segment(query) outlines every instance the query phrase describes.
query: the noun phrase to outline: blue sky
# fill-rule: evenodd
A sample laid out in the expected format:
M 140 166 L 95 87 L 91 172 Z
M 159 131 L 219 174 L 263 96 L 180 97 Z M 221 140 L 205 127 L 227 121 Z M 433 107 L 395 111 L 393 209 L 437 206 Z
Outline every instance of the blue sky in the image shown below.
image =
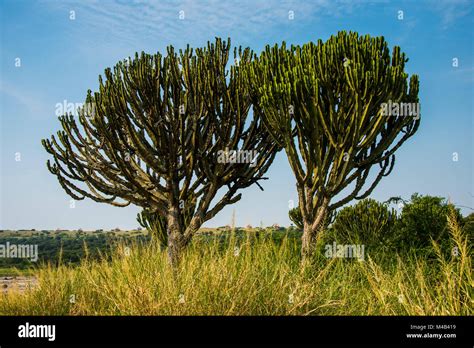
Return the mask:
M 119 208 L 86 200 L 77 202 L 71 209 L 70 199 L 46 168 L 47 154 L 39 142 L 59 130 L 55 104 L 64 102 L 83 103 L 87 89 L 97 90 L 99 73 L 137 51 L 162 52 L 169 43 L 176 47 L 201 46 L 216 36 L 231 37 L 234 45 L 248 46 L 257 51 L 266 45 L 282 42 L 300 44 L 320 38 L 324 40 L 341 30 L 351 30 L 375 36 L 384 35 L 390 46 L 399 45 L 409 58 L 406 71 L 420 75 L 421 126 L 419 130 L 397 153 L 397 160 L 392 174 L 381 182 L 370 197 L 383 201 L 394 195 L 408 198 L 413 192 L 448 197 L 457 205 L 474 208 L 473 159 L 473 84 L 474 78 L 473 13 L 474 1 L 325 1 L 221 1 L 15 1 L 0 0 L 1 55 L 0 68 L 0 150 L 1 154 L 0 183 L 0 229 L 57 229 L 135 228 L 137 207 Z M 290 200 L 297 201 L 293 175 L 287 164 L 284 153 L 280 153 L 268 173 L 269 179 L 263 183 L 265 191 L 252 187 L 243 192 L 242 200 L 220 212 L 207 226 L 220 226 L 229 224 L 234 208 L 238 225 L 290 224 L 287 213 Z M 463 214 L 471 213 L 471 209 L 463 208 Z M 458 62 L 458 67 L 452 66 L 454 57 Z M 289 11 L 293 11 L 295 17 L 290 20 Z M 458 161 L 453 161 L 453 153 L 457 153 Z

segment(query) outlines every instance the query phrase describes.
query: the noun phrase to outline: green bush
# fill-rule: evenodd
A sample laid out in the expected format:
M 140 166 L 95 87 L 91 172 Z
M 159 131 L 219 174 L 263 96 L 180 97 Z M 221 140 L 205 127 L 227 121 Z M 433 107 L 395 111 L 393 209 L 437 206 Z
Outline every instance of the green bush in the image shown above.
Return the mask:
M 354 205 L 345 207 L 336 214 L 334 222 L 327 233 L 327 237 L 335 241 L 340 244 L 363 244 L 367 246 L 390 246 L 393 242 L 395 230 L 394 229 L 397 218 L 396 211 L 388 208 L 387 204 L 381 203 L 371 199 L 363 199 Z
M 303 220 L 301 212 L 299 208 L 299 206 L 289 210 L 288 214 L 291 221 L 293 222 L 297 229 L 303 230 L 304 226 L 303 225 Z M 327 217 L 326 219 L 325 226 L 327 229 L 327 227 L 333 219 L 334 215 L 334 212 L 329 212 Z
M 403 206 L 400 218 L 397 223 L 397 245 L 401 248 L 414 248 L 419 249 L 431 247 L 432 239 L 446 247 L 446 242 L 449 238 L 447 227 L 447 218 L 450 210 L 453 209 L 457 220 L 460 226 L 464 225 L 464 221 L 458 209 L 457 209 L 445 199 L 440 197 L 426 195 L 425 197 L 416 193 L 411 196 L 411 200 Z
M 137 214 L 137 220 L 140 226 L 148 230 L 152 237 L 157 239 L 162 248 L 166 247 L 168 242 L 167 225 L 166 217 L 161 216 L 159 213 L 153 213 L 148 211 L 144 209 L 141 213 Z
M 303 227 L 302 216 L 299 207 L 294 207 L 296 208 L 290 209 L 288 214 L 291 221 L 295 224 L 296 228 L 301 229 L 302 231 Z
M 470 214 L 464 218 L 464 227 L 463 225 L 464 230 L 470 242 L 470 243 L 474 243 L 474 213 L 472 213 Z

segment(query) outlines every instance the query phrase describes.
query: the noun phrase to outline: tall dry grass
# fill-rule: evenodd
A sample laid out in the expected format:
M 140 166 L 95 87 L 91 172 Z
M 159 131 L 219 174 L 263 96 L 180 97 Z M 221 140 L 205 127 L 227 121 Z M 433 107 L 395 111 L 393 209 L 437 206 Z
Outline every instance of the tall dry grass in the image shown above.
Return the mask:
M 452 245 L 457 247 L 457 255 L 445 255 L 436 243 L 432 245 L 438 256 L 435 260 L 411 254 L 378 255 L 371 250 L 364 263 L 353 259 L 326 259 L 321 251 L 309 262 L 302 265 L 297 241 L 285 237 L 280 243 L 265 237 L 237 238 L 234 234 L 224 243 L 216 238 L 211 241 L 197 241 L 186 252 L 176 273 L 169 266 L 166 255 L 157 244 L 135 245 L 131 247 L 119 246 L 109 257 L 98 261 L 85 258 L 79 266 L 42 267 L 37 273 L 38 284 L 33 290 L 22 293 L 13 292 L 0 296 L 0 315 L 7 315 L 473 315 L 473 301 L 472 256 L 468 240 L 453 218 L 449 219 Z

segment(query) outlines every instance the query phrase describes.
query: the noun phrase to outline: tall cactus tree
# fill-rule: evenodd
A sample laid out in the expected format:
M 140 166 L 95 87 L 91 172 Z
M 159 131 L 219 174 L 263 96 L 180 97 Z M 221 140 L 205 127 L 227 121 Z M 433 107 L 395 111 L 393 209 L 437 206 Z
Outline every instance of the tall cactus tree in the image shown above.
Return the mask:
M 394 166 L 395 152 L 403 143 L 415 133 L 419 125 L 419 114 L 413 117 L 399 116 L 386 117 L 384 103 L 394 105 L 398 103 L 418 103 L 419 78 L 413 74 L 410 79 L 404 70 L 407 59 L 398 46 L 394 48 L 391 56 L 386 42 L 383 37 L 360 36 L 356 33 L 340 32 L 325 42 L 309 43 L 302 46 L 292 46 L 288 50 L 284 42 L 281 46 L 268 47 L 248 68 L 248 77 L 253 88 L 254 108 L 262 115 L 264 124 L 277 143 L 284 147 L 291 167 L 295 175 L 303 228 L 302 245 L 302 256 L 309 256 L 313 251 L 316 237 L 329 213 L 354 199 L 362 199 L 368 196 L 384 176 L 388 176 Z M 378 172 L 370 184 L 369 173 L 374 167 L 378 167 Z M 335 195 L 342 198 L 334 202 Z
M 248 120 L 251 104 L 248 84 L 244 78 L 240 67 L 250 63 L 253 55 L 249 49 L 234 48 L 234 59 L 240 63 L 228 66 L 231 49 L 230 43 L 216 38 L 216 42 L 195 50 L 189 47 L 176 53 L 172 46 L 168 47 L 166 55 L 143 53 L 105 70 L 105 80 L 99 76 L 99 91 L 93 94 L 88 92 L 86 102 L 94 106 L 92 114 L 82 111 L 79 115 L 80 130 L 74 116 L 68 114 L 59 117 L 63 129 L 50 139 L 42 141 L 43 146 L 54 158 L 53 164 L 48 159 L 47 168 L 56 176 L 64 190 L 74 199 L 81 200 L 87 197 L 95 201 L 122 207 L 132 204 L 142 207 L 148 214 L 159 214 L 166 218 L 167 239 L 169 260 L 174 266 L 178 263 L 182 251 L 202 224 L 213 217 L 227 205 L 239 201 L 241 197 L 239 190 L 259 183 L 275 157 L 277 146 L 265 129 L 258 114 Z M 220 155 L 231 150 L 252 151 L 257 154 L 251 163 L 230 163 L 218 160 Z

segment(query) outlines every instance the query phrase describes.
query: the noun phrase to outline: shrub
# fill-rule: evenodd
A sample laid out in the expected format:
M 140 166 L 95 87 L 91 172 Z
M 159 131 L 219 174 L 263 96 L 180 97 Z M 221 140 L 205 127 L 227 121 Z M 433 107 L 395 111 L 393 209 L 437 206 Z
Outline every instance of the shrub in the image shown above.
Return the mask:
M 299 207 L 294 207 L 296 208 L 291 209 L 288 214 L 290 219 L 295 225 L 297 228 L 302 230 L 303 229 L 303 225 L 301 212 L 299 209 Z
M 162 216 L 159 214 L 150 212 L 144 209 L 141 213 L 137 214 L 137 220 L 141 227 L 145 228 L 150 234 L 152 237 L 157 239 L 162 248 L 166 247 L 168 243 L 167 224 L 166 217 Z
M 339 211 L 336 215 L 335 220 L 328 232 L 327 236 L 331 238 L 335 238 L 338 243 L 347 244 L 356 243 L 374 246 L 389 245 L 393 242 L 394 236 L 394 229 L 397 218 L 396 211 L 388 208 L 387 204 L 381 203 L 371 199 L 365 199 L 352 206 L 348 206 Z
M 303 221 L 301 212 L 299 208 L 299 206 L 289 210 L 288 214 L 291 221 L 293 222 L 297 229 L 302 230 L 303 230 Z M 327 227 L 332 220 L 333 222 L 334 214 L 334 213 L 335 212 L 332 211 L 328 212 L 327 217 L 324 224 L 324 227 L 328 228 Z
M 397 245 L 402 248 L 414 248 L 418 249 L 431 247 L 431 239 L 444 246 L 449 237 L 447 229 L 447 220 L 450 209 L 453 209 L 458 223 L 461 227 L 464 223 L 462 217 L 458 209 L 441 197 L 431 196 L 427 195 L 423 196 L 416 193 L 411 196 L 411 200 L 403 206 L 401 216 L 397 223 Z
M 472 213 L 467 216 L 467 217 L 464 218 L 464 231 L 468 237 L 471 244 L 473 244 L 474 242 L 474 213 Z

